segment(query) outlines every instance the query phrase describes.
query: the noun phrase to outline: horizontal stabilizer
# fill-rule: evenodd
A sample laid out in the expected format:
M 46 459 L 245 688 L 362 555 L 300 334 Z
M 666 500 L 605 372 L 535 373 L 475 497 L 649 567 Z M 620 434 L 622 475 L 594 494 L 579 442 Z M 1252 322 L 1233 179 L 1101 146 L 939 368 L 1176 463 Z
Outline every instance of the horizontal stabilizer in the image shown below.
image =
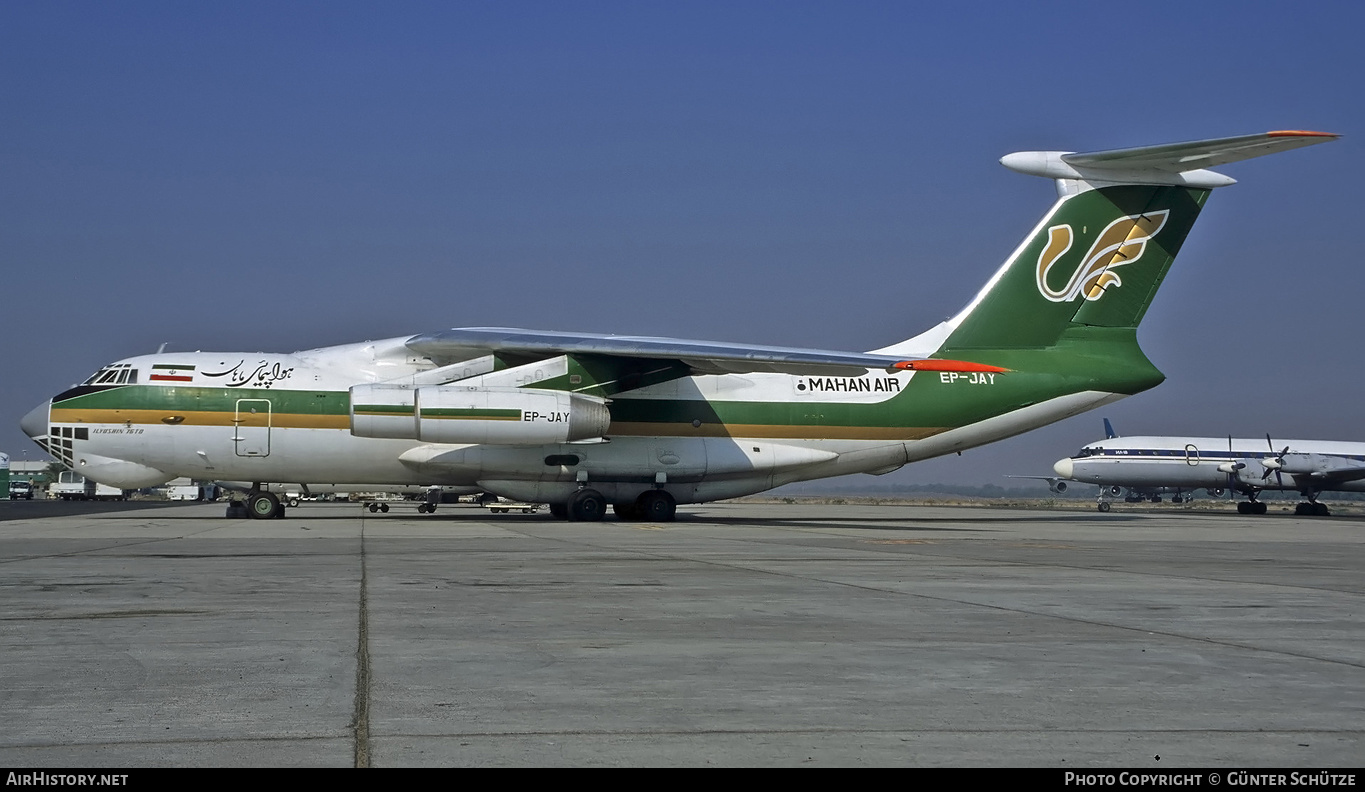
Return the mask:
M 495 353 L 536 356 L 575 355 L 598 355 L 647 359 L 679 360 L 701 374 L 768 372 L 808 375 L 835 376 L 870 370 L 918 370 L 972 372 L 1004 372 L 1002 368 L 963 361 L 934 359 L 910 360 L 900 357 L 810 349 L 745 345 L 669 338 L 567 333 L 504 328 L 458 328 L 412 337 L 406 344 L 409 349 L 437 360 L 454 361 Z
M 1234 162 L 1338 139 L 1336 134 L 1307 131 L 1273 131 L 1269 133 L 1095 152 L 1030 151 L 1010 154 L 1000 159 L 1003 165 L 1019 172 L 1051 178 L 1099 182 L 1170 185 L 1210 188 L 1231 185 L 1236 180 L 1206 169 Z

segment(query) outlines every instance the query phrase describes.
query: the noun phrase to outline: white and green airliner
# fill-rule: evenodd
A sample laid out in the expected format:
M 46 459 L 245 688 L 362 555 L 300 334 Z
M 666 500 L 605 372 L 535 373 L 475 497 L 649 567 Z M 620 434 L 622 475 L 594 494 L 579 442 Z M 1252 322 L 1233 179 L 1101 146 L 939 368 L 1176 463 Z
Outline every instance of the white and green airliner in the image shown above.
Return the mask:
M 1000 160 L 1014 171 L 1055 179 L 1059 199 L 964 310 L 920 335 L 863 354 L 650 337 L 578 334 L 503 328 L 462 328 L 285 354 L 235 353 L 167 353 L 121 359 L 32 411 L 21 422 L 23 430 L 55 457 L 96 482 L 123 488 L 149 487 L 179 477 L 247 483 L 246 513 L 270 519 L 284 513 L 276 493 L 284 486 L 365 484 L 451 488 L 546 504 L 561 519 L 599 520 L 611 505 L 621 519 L 672 520 L 677 506 L 757 493 L 788 483 L 854 473 L 882 474 L 914 462 L 1010 437 L 1149 389 L 1165 379 L 1136 344 L 1136 329 L 1211 191 L 1235 181 L 1208 168 L 1336 139 L 1326 132 L 1282 131 L 1247 136 L 1090 153 L 1020 152 Z

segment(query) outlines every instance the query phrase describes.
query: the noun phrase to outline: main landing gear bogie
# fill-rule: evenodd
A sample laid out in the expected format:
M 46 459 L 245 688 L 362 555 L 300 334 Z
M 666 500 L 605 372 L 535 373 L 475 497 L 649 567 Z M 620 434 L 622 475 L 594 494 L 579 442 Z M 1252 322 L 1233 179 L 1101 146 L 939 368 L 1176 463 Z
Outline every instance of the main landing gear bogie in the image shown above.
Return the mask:
M 570 521 L 594 522 L 602 520 L 606 513 L 607 505 L 605 497 L 595 489 L 585 488 L 577 491 L 571 496 L 567 504 L 567 511 Z
M 640 495 L 634 505 L 636 512 L 641 519 L 658 522 L 666 522 L 673 521 L 676 515 L 676 501 L 670 494 L 662 490 L 651 490 Z
M 675 519 L 677 503 L 667 491 L 656 489 L 644 492 L 634 502 L 612 504 L 612 510 L 619 519 L 625 521 L 640 521 L 667 522 Z M 550 504 L 550 511 L 555 518 L 586 522 L 603 520 L 607 509 L 607 500 L 598 491 L 588 488 L 577 490 L 566 504 Z
M 1239 514 L 1250 515 L 1264 515 L 1267 510 L 1266 504 L 1261 501 L 1242 501 L 1237 504 L 1237 509 Z

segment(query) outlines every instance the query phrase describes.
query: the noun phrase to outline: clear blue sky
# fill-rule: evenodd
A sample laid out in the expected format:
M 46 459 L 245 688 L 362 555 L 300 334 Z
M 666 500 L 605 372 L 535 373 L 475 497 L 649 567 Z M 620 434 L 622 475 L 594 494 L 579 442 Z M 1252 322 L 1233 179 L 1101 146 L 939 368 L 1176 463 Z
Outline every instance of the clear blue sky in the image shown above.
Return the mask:
M 1345 2 L 953 3 L 790 2 L 0 3 L 0 303 L 10 344 L 0 385 L 0 448 L 19 460 L 42 454 L 16 427 L 26 410 L 113 359 L 167 348 L 285 351 L 457 326 L 502 325 L 866 350 L 917 334 L 962 307 L 1053 201 L 1052 184 L 1002 169 L 998 157 L 1024 149 L 1094 150 L 1295 128 L 1344 133 L 1343 141 L 1223 168 L 1242 183 L 1215 192 L 1139 332 L 1145 349 L 1169 380 L 1154 391 L 1011 441 L 906 468 L 897 481 L 1006 484 L 1004 473 L 1048 473 L 1053 460 L 1100 436 L 1103 415 L 1121 431 L 1363 440 L 1361 209 L 1365 4 Z

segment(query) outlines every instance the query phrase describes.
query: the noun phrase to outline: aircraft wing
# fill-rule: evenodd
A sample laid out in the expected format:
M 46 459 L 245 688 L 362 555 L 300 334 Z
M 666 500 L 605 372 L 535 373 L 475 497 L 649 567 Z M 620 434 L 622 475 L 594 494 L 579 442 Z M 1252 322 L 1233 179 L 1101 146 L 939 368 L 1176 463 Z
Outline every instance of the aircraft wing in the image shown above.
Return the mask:
M 1365 479 L 1365 465 L 1360 460 L 1340 455 L 1316 453 L 1291 453 L 1286 450 L 1280 455 L 1263 461 L 1263 465 L 1269 469 L 1293 477 L 1297 485 L 1307 485 L 1316 487 L 1329 488 L 1345 483 Z
M 1328 486 L 1365 479 L 1365 466 L 1358 465 L 1354 466 L 1339 465 L 1327 470 L 1319 470 L 1306 474 L 1289 472 L 1295 479 L 1304 478 L 1315 484 Z
M 457 328 L 414 336 L 405 343 L 412 351 L 435 359 L 452 361 L 499 353 L 538 357 L 565 355 L 592 355 L 655 360 L 678 360 L 700 374 L 767 372 L 817 376 L 841 376 L 858 375 L 870 370 L 902 370 L 1000 373 L 1007 369 L 973 362 L 936 359 L 906 359 L 901 357 L 812 349 L 747 345 L 673 338 L 552 332 L 509 328 Z
M 1138 169 L 1152 169 L 1174 173 L 1209 168 L 1281 151 L 1319 143 L 1339 136 L 1329 133 L 1291 130 L 1217 139 L 1095 152 L 1063 154 L 1060 159 L 1069 165 L 1129 170 Z

